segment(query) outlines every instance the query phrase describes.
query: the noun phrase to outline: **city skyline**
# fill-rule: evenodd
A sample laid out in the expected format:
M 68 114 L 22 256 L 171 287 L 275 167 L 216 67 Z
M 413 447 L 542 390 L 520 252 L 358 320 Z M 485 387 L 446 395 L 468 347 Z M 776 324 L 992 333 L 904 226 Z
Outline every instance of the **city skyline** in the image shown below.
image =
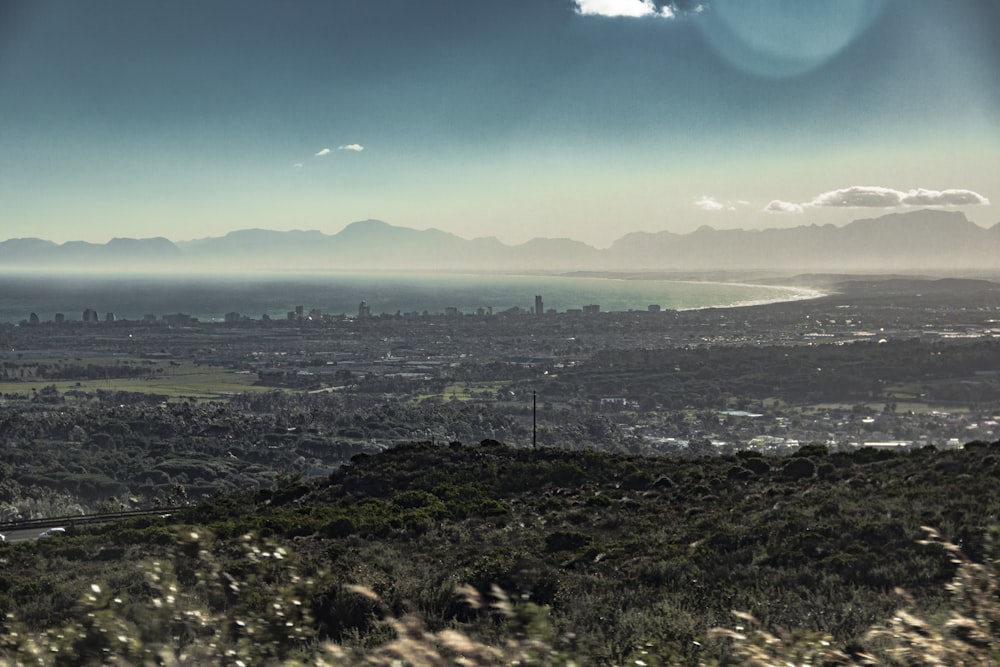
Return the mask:
M 414 229 L 436 228 L 467 238 L 494 236 L 509 244 L 537 237 L 571 237 L 603 248 L 630 230 L 689 232 L 703 225 L 753 229 L 835 223 L 933 205 L 961 211 L 983 227 L 1000 222 L 995 206 L 1000 159 L 999 8 L 987 0 L 941 3 L 919 0 L 782 1 L 516 0 L 498 4 L 455 0 L 278 4 L 259 0 L 152 4 L 110 0 L 76 3 L 6 2 L 0 10 L 0 218 L 4 236 L 104 242 L 113 237 L 196 239 L 248 228 L 315 229 L 332 235 L 353 221 L 374 218 Z

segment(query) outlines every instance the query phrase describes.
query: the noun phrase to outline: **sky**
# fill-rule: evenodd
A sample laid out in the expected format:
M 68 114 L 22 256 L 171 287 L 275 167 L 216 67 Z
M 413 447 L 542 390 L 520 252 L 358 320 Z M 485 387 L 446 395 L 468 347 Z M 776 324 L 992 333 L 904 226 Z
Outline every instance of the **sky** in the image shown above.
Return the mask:
M 835 224 L 928 206 L 958 210 L 985 227 L 1000 221 L 1000 2 L 990 0 L 500 0 L 0 0 L 0 238 L 34 237 L 104 243 L 113 237 L 197 239 L 248 228 L 315 229 L 332 235 L 353 221 L 374 218 L 396 225 L 520 243 L 535 237 L 570 237 L 603 248 L 630 231 L 688 233 L 706 224 L 719 229 Z

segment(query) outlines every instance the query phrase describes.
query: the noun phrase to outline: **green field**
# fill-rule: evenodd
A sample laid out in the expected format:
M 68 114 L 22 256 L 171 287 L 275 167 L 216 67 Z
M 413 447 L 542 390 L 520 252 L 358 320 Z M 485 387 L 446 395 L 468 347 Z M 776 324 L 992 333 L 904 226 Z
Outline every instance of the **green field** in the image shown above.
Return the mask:
M 456 382 L 447 385 L 440 396 L 447 401 L 453 399 L 461 401 L 480 400 L 484 399 L 483 393 L 487 394 L 489 398 L 494 398 L 497 391 L 506 383 L 499 381 L 492 382 Z
M 154 361 L 148 363 L 149 375 L 144 377 L 126 378 L 112 378 L 88 380 L 67 380 L 27 378 L 15 381 L 0 382 L 0 395 L 7 394 L 31 395 L 45 387 L 54 386 L 61 393 L 73 392 L 93 394 L 99 391 L 121 391 L 164 395 L 172 399 L 188 399 L 205 400 L 242 392 L 264 392 L 275 391 L 272 387 L 255 386 L 256 375 L 251 373 L 239 373 L 221 367 L 184 362 Z M 76 363 L 85 363 L 92 360 L 83 359 Z

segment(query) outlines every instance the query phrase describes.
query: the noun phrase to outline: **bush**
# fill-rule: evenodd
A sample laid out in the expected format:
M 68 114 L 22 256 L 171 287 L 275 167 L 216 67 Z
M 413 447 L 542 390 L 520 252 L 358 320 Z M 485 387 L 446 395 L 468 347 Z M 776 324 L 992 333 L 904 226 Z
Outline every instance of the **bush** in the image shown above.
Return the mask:
M 573 551 L 581 549 L 590 545 L 592 540 L 590 536 L 584 533 L 577 531 L 558 531 L 548 535 L 545 540 L 546 548 L 547 552 L 569 551 Z
M 787 461 L 782 468 L 782 473 L 787 479 L 798 480 L 813 477 L 816 471 L 816 467 L 812 460 L 805 458 L 794 458 Z

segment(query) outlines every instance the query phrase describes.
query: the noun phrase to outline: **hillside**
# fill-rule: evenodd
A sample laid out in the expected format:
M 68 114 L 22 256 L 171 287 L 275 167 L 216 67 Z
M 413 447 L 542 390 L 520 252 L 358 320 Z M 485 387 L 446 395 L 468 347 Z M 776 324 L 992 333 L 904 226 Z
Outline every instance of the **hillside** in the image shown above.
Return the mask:
M 62 627 L 87 607 L 116 596 L 124 607 L 100 607 L 104 625 L 134 630 L 143 640 L 122 652 L 137 659 L 156 646 L 182 647 L 233 646 L 235 654 L 286 660 L 307 654 L 319 639 L 364 651 L 389 638 L 378 619 L 416 609 L 430 632 L 460 624 L 473 636 L 494 643 L 502 637 L 535 637 L 557 652 L 535 664 L 557 664 L 556 654 L 587 664 L 626 663 L 643 657 L 664 664 L 707 664 L 727 654 L 727 642 L 708 637 L 711 626 L 734 627 L 733 609 L 750 612 L 766 627 L 833 635 L 839 648 L 856 647 L 869 627 L 888 619 L 900 603 L 892 588 L 902 586 L 921 609 L 933 614 L 946 603 L 944 586 L 955 573 L 955 565 L 940 547 L 918 544 L 922 525 L 936 526 L 976 561 L 993 553 L 985 537 L 1000 509 L 1000 445 L 973 444 L 957 451 L 920 450 L 907 455 L 865 450 L 852 454 L 827 454 L 823 448 L 806 448 L 787 460 L 749 454 L 687 461 L 556 450 L 523 451 L 485 440 L 480 446 L 412 444 L 374 455 L 360 455 L 328 478 L 313 484 L 289 478 L 276 490 L 225 496 L 182 513 L 173 528 L 156 518 L 73 533 L 64 540 L 10 546 L 0 603 L 4 612 L 17 611 L 22 633 Z M 511 599 L 496 598 L 506 618 L 469 608 L 454 591 L 466 583 L 485 593 L 496 583 Z M 159 633 L 155 622 L 139 632 L 135 625 L 164 616 L 159 598 L 173 584 L 174 640 Z M 96 601 L 75 603 L 98 581 Z M 91 630 L 93 643 L 112 631 Z

